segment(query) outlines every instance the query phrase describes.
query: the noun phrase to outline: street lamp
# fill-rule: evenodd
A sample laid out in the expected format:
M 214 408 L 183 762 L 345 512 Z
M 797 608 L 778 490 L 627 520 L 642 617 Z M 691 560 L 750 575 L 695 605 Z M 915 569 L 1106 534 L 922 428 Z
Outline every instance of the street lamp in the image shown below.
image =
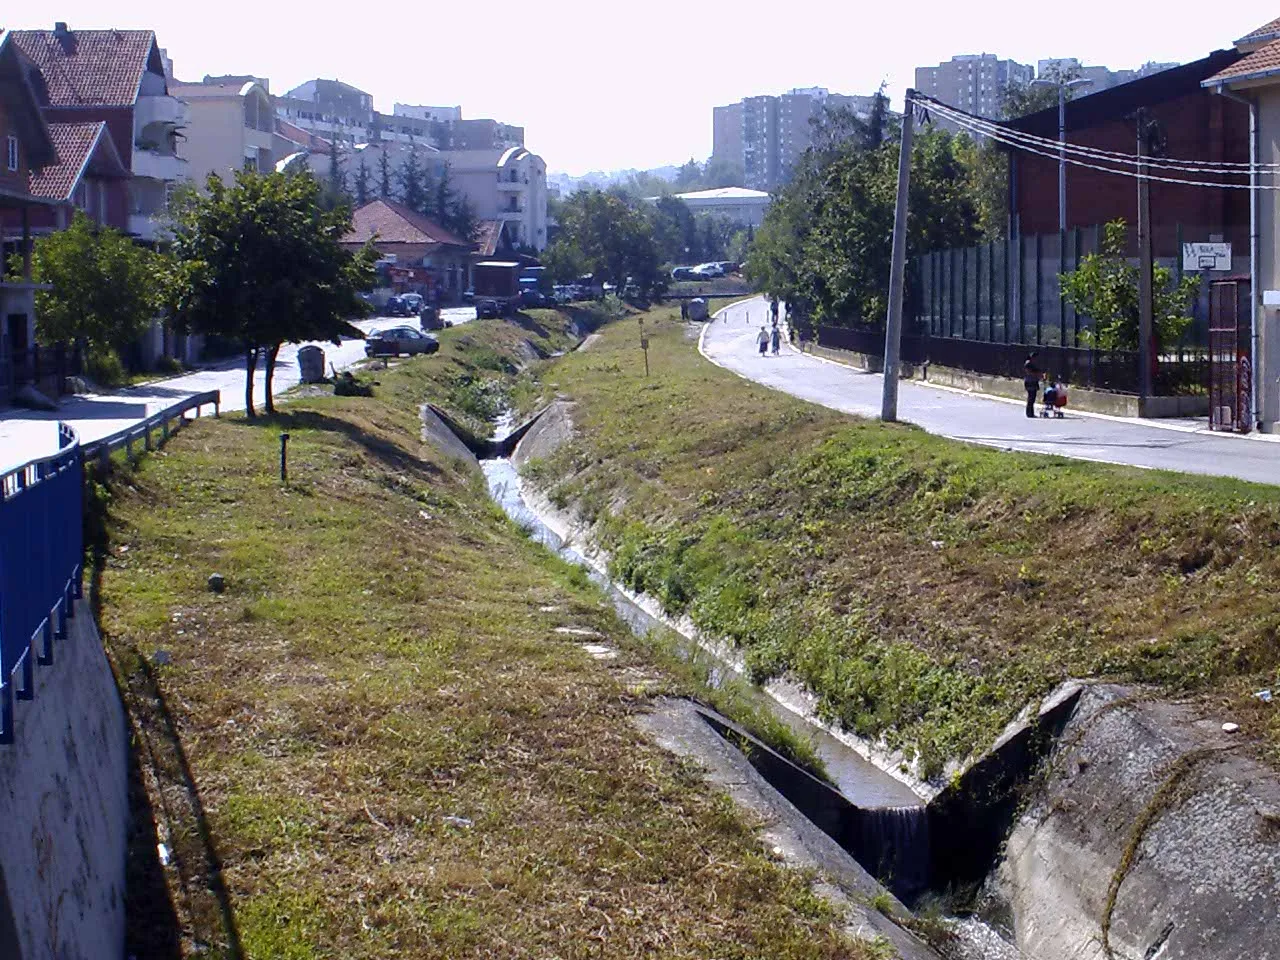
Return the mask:
M 1065 234 L 1066 228 L 1066 154 L 1065 107 L 1067 90 L 1090 85 L 1094 82 L 1087 78 L 1078 78 L 1066 81 L 1043 79 L 1032 80 L 1032 86 L 1052 86 L 1057 88 L 1058 94 L 1059 142 L 1059 229 L 1061 234 Z

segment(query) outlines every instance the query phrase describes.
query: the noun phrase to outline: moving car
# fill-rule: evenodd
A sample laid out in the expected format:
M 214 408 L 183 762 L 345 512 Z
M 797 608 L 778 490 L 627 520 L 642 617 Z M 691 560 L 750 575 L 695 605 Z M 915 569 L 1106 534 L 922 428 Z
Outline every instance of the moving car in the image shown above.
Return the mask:
M 367 357 L 429 354 L 436 352 L 440 348 L 436 338 L 408 326 L 400 326 L 370 333 L 366 338 L 365 352 Z

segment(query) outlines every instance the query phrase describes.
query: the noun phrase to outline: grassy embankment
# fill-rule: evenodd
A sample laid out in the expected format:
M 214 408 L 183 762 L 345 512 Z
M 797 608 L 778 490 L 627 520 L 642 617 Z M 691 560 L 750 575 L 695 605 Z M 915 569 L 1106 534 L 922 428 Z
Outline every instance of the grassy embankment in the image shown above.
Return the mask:
M 517 359 L 565 347 L 564 316 L 547 310 L 526 328 L 491 320 L 443 333 L 441 353 L 372 373 L 382 382 L 375 399 L 305 396 L 272 421 L 200 420 L 96 493 L 102 532 L 94 581 L 104 633 L 135 728 L 139 830 L 131 855 L 129 952 L 148 959 L 193 955 L 268 958 L 509 957 L 872 958 L 879 948 L 845 943 L 832 908 L 812 894 L 806 877 L 770 862 L 750 825 L 689 766 L 647 743 L 628 721 L 647 696 L 619 678 L 645 666 L 612 611 L 581 573 L 556 561 L 501 516 L 475 475 L 419 441 L 417 404 L 430 397 L 457 413 L 483 417 Z M 561 626 L 594 629 L 623 652 L 615 662 L 595 662 Z M 290 432 L 290 483 L 277 480 L 280 430 Z M 208 592 L 205 578 L 215 570 L 227 578 L 225 594 Z M 154 857 L 158 840 L 174 851 L 167 868 Z
M 633 325 L 612 326 L 592 350 L 566 357 L 547 372 L 547 386 L 577 400 L 578 439 L 528 471 L 561 505 L 576 504 L 594 522 L 622 580 L 658 596 L 671 612 L 688 612 L 702 629 L 739 644 L 758 678 L 790 672 L 819 694 L 822 713 L 850 729 L 900 747 L 930 775 L 987 744 L 1023 705 L 1069 676 L 1152 683 L 1161 694 L 1203 697 L 1207 717 L 1237 720 L 1273 760 L 1280 756 L 1280 711 L 1252 699 L 1252 691 L 1279 683 L 1280 489 L 995 451 L 932 437 L 915 428 L 864 422 L 760 387 L 705 362 L 673 309 L 650 313 L 652 377 L 643 379 Z

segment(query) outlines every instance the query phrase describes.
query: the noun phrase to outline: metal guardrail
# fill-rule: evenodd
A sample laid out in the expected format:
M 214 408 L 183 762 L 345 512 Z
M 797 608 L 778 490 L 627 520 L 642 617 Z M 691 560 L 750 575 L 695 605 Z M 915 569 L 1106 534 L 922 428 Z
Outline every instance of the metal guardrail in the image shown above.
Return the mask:
M 135 458 L 134 447 L 138 443 L 146 451 L 153 450 L 156 442 L 155 431 L 159 429 L 159 443 L 167 441 L 169 435 L 187 421 L 185 414 L 194 409 L 198 418 L 202 407 L 213 405 L 215 418 L 220 412 L 220 391 L 213 390 L 191 396 L 171 406 L 109 436 L 84 444 L 84 457 L 87 462 L 96 459 L 104 469 L 109 469 L 111 453 L 123 448 L 131 461 Z
M 0 476 L 0 743 L 12 743 L 14 731 L 13 700 L 33 700 L 35 690 L 34 665 L 52 665 L 55 639 L 66 639 L 67 621 L 74 616 L 74 601 L 82 595 L 83 557 L 83 452 L 73 427 L 59 423 L 59 453 L 27 463 Z
M 67 621 L 74 617 L 74 601 L 82 596 L 84 551 L 83 528 L 84 466 L 96 458 L 104 471 L 109 470 L 111 453 L 122 448 L 133 461 L 135 443 L 150 451 L 188 421 L 186 414 L 212 404 L 216 417 L 220 412 L 220 392 L 216 390 L 194 395 L 113 434 L 83 445 L 70 425 L 59 422 L 59 452 L 0 474 L 0 744 L 12 743 L 14 735 L 14 700 L 33 700 L 35 691 L 34 665 L 53 665 L 54 642 L 67 637 Z

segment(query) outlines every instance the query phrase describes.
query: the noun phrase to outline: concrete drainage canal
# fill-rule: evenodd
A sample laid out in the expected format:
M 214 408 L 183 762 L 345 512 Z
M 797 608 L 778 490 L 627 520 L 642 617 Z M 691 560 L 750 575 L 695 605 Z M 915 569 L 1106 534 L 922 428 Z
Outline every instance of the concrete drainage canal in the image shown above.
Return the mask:
M 732 721 L 700 702 L 690 707 L 705 728 L 740 752 L 755 770 L 812 826 L 839 845 L 865 879 L 866 900 L 885 912 L 884 892 L 910 929 L 910 915 L 901 909 L 928 901 L 951 902 L 959 888 L 973 894 L 989 872 L 1014 812 L 1013 804 L 977 804 L 966 801 L 961 791 L 945 791 L 927 803 L 907 783 L 874 765 L 810 716 L 791 710 L 761 689 L 745 685 L 747 696 L 812 745 L 826 772 L 825 779 L 795 764 Z M 589 559 L 572 546 L 530 506 L 511 455 L 523 437 L 534 427 L 545 410 L 516 426 L 508 414 L 496 422 L 493 440 L 476 439 L 441 411 L 429 405 L 423 409 L 424 429 L 430 438 L 462 455 L 462 446 L 476 459 L 491 495 L 508 516 L 554 553 L 582 568 L 606 594 L 630 629 L 641 637 L 656 628 L 670 628 L 685 640 L 682 656 L 712 657 L 711 681 L 715 686 L 739 674 L 740 666 L 727 661 L 663 615 L 651 598 L 636 596 L 608 578 L 598 557 Z M 974 919 L 957 920 L 947 925 L 944 949 L 946 956 L 991 960 L 1022 956 L 1002 938 Z M 1035 760 L 1034 737 L 1026 737 L 1025 749 L 983 775 L 983 796 L 1014 795 L 1010 787 Z M 616 655 L 583 633 L 582 647 L 601 660 Z M 571 625 L 560 629 L 566 636 L 576 632 Z M 937 956 L 927 949 L 917 956 Z

